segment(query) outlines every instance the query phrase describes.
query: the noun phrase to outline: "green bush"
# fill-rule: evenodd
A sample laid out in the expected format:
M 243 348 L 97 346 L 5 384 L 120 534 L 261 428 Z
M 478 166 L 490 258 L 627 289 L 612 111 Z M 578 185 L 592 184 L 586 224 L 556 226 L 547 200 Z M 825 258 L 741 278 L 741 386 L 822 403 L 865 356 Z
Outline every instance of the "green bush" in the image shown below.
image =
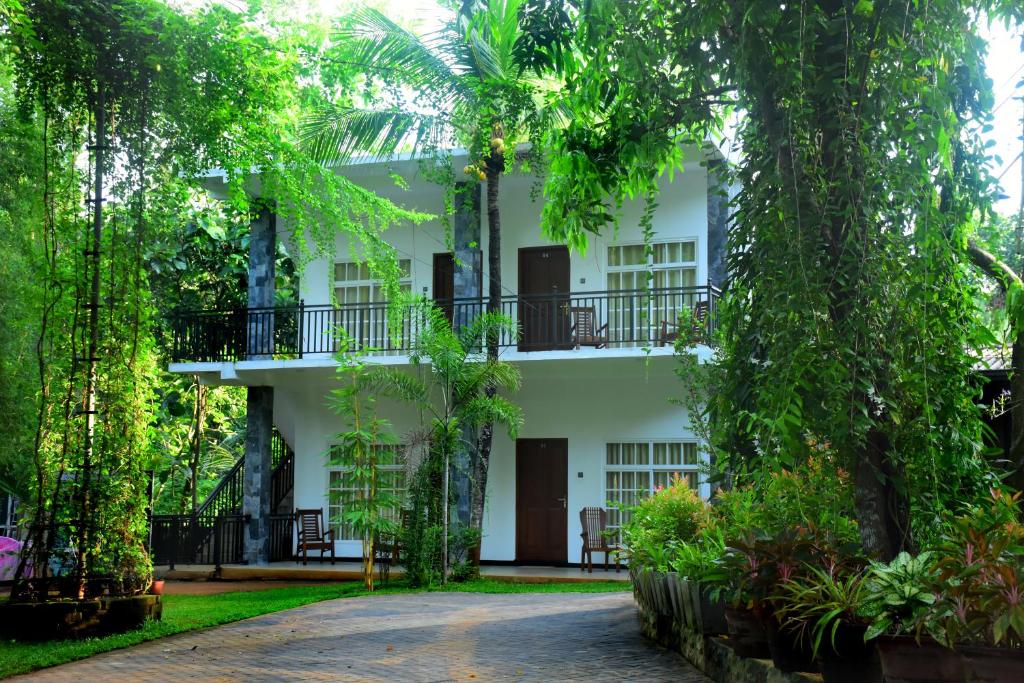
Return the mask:
M 685 480 L 677 478 L 670 486 L 656 491 L 631 510 L 631 517 L 622 527 L 623 542 L 629 552 L 631 565 L 666 571 L 672 558 L 673 548 L 682 543 L 692 542 L 711 521 L 708 505 L 687 484 Z

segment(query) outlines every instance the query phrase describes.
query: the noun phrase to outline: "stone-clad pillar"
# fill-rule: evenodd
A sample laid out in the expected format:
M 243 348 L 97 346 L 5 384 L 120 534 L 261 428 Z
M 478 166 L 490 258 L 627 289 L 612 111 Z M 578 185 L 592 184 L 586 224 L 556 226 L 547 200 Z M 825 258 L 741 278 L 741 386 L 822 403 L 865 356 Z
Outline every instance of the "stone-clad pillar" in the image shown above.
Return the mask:
M 482 266 L 482 252 L 480 242 L 481 229 L 480 225 L 481 187 L 478 183 L 458 183 L 455 198 L 455 213 L 453 219 L 453 236 L 455 263 L 454 274 L 454 298 L 459 299 L 473 299 L 481 301 L 478 306 L 456 306 L 453 323 L 456 328 L 469 324 L 483 309 L 481 280 Z M 469 526 L 471 519 L 472 492 L 471 487 L 472 464 L 471 448 L 459 448 L 452 463 L 453 508 L 450 515 L 462 526 Z M 467 426 L 463 430 L 463 440 L 469 444 L 475 444 L 477 431 Z
M 275 298 L 276 227 L 276 215 L 264 208 L 250 224 L 250 234 L 248 280 L 248 305 L 250 312 L 248 319 L 248 340 L 247 359 L 271 359 L 273 351 L 274 318 L 272 310 Z
M 247 389 L 247 426 L 244 457 L 243 514 L 249 515 L 244 538 L 244 558 L 249 564 L 267 563 L 269 547 L 269 525 L 271 486 L 271 451 L 274 393 L 272 387 L 250 385 Z M 250 313 L 248 323 L 248 360 L 272 359 L 274 322 L 272 310 L 275 296 L 276 216 L 265 208 L 251 223 L 248 282 L 248 305 L 250 309 L 264 309 Z
M 728 223 L 728 187 L 725 183 L 725 174 L 721 166 L 722 162 L 715 162 L 708 165 L 707 172 L 707 214 L 708 236 L 708 282 L 718 288 L 723 288 L 728 278 L 727 265 L 725 260 Z
M 272 387 L 250 386 L 247 395 L 247 427 L 245 444 L 243 494 L 243 514 L 249 515 L 244 541 L 244 553 L 246 562 L 250 564 L 261 564 L 267 562 L 269 547 L 269 524 L 272 468 L 271 451 L 274 391 Z

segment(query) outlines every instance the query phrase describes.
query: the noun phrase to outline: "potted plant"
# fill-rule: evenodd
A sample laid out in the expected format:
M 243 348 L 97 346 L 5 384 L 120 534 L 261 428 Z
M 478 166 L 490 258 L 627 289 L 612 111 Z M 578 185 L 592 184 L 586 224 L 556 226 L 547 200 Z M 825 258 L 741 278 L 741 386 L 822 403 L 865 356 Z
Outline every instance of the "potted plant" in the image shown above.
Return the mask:
M 784 584 L 779 595 L 773 600 L 778 618 L 798 626 L 801 636 L 810 639 L 813 653 L 820 663 L 822 677 L 825 683 L 881 683 L 882 677 L 880 661 L 872 643 L 864 641 L 869 622 L 860 614 L 867 592 L 866 571 L 862 568 L 850 569 L 837 562 L 830 562 L 825 566 L 808 566 L 806 574 Z
M 872 562 L 866 579 L 867 593 L 860 614 L 872 620 L 864 638 L 877 640 L 876 644 L 887 683 L 909 683 L 965 680 L 961 655 L 932 637 L 933 608 L 941 591 L 933 553 L 925 552 L 915 557 L 903 552 L 889 564 Z
M 707 528 L 691 543 L 682 543 L 677 546 L 670 562 L 671 567 L 679 577 L 685 622 L 689 628 L 706 635 L 720 635 L 728 632 L 725 620 L 725 602 L 721 599 L 712 599 L 708 585 L 719 570 L 717 564 L 725 552 L 725 541 L 721 530 L 717 528 Z
M 939 572 L 938 579 L 944 589 L 929 611 L 929 627 L 937 640 L 948 647 L 955 647 L 962 653 L 967 681 L 1019 681 L 1024 667 L 1024 527 L 1016 519 L 1020 494 L 1011 495 L 993 490 L 991 504 L 979 508 L 955 520 L 938 550 L 935 566 Z

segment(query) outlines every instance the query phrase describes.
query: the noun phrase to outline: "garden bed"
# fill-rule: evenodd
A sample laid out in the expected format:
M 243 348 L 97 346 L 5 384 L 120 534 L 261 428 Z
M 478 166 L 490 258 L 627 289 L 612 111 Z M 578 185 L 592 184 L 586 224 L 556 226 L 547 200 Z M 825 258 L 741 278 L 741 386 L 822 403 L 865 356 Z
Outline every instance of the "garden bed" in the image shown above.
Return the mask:
M 162 600 L 160 595 L 140 595 L 127 597 L 103 598 L 84 600 L 58 600 L 38 603 L 22 602 L 0 602 L 0 637 L 5 639 L 36 640 L 47 640 L 92 637 L 120 633 L 141 627 L 148 621 L 159 621 L 162 615 Z
M 742 657 L 736 654 L 727 636 L 717 633 L 699 631 L 698 620 L 713 631 L 722 630 L 718 619 L 706 614 L 702 617 L 694 612 L 694 601 L 686 599 L 683 591 L 669 590 L 665 574 L 646 572 L 647 577 L 641 577 L 638 571 L 635 575 L 634 590 L 641 630 L 645 636 L 665 647 L 679 652 L 696 667 L 717 683 L 820 683 L 822 679 L 819 674 L 798 672 L 783 672 L 774 667 L 771 660 Z M 664 589 L 650 585 L 664 582 Z

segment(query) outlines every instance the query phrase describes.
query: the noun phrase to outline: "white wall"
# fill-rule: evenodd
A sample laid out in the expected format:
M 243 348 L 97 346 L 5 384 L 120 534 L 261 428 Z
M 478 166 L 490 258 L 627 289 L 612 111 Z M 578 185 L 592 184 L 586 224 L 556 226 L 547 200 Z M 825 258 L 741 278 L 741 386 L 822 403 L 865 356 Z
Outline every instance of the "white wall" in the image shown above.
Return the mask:
M 692 163 L 671 182 L 663 178 L 653 223 L 656 241 L 684 238 L 697 239 L 698 285 L 707 282 L 707 172 L 698 163 Z M 540 219 L 543 198 L 531 198 L 537 180 L 534 176 L 512 175 L 501 179 L 502 252 L 502 281 L 505 294 L 518 292 L 518 248 L 553 244 L 541 234 Z M 442 188 L 424 179 L 410 161 L 390 165 L 378 164 L 347 172 L 351 179 L 408 209 L 438 215 L 444 212 Z M 592 238 L 586 254 L 573 253 L 571 257 L 571 288 L 573 292 L 602 291 L 606 289 L 606 247 L 610 244 L 643 243 L 639 223 L 643 203 L 635 202 L 624 206 L 618 235 L 609 227 L 606 234 Z M 435 220 L 417 226 L 407 225 L 396 226 L 388 232 L 388 240 L 399 252 L 400 258 L 412 258 L 413 292 L 432 297 L 432 254 L 448 251 L 446 231 L 443 221 Z M 309 264 L 303 274 L 301 288 L 306 304 L 328 304 L 333 283 L 333 269 L 327 259 L 318 259 Z M 486 209 L 481 207 L 481 248 L 484 254 L 484 283 L 488 279 Z M 339 234 L 336 245 L 336 261 L 352 260 L 349 241 L 347 236 Z M 389 169 L 401 171 L 410 189 L 399 189 L 386 174 Z
M 685 411 L 667 400 L 681 391 L 672 371 L 672 357 L 656 357 L 646 361 L 635 358 L 595 359 L 571 361 L 525 361 L 517 364 L 523 373 L 523 388 L 513 398 L 525 411 L 521 438 L 568 438 L 567 562 L 579 562 L 580 547 L 579 510 L 587 506 L 605 506 L 604 483 L 605 443 L 636 440 L 693 440 Z M 296 463 L 295 486 L 295 507 L 328 508 L 326 453 L 332 435 L 341 430 L 341 420 L 326 408 L 325 394 L 331 385 L 321 379 L 316 382 L 297 382 L 291 386 L 277 386 L 275 410 L 287 403 L 294 418 Z M 515 445 L 504 432 L 497 432 L 492 453 L 484 526 L 483 560 L 515 561 Z M 382 404 L 382 416 L 391 420 L 399 437 L 419 424 L 417 416 L 405 406 Z M 338 553 L 343 556 L 357 556 L 360 551 L 357 542 L 339 543 Z

